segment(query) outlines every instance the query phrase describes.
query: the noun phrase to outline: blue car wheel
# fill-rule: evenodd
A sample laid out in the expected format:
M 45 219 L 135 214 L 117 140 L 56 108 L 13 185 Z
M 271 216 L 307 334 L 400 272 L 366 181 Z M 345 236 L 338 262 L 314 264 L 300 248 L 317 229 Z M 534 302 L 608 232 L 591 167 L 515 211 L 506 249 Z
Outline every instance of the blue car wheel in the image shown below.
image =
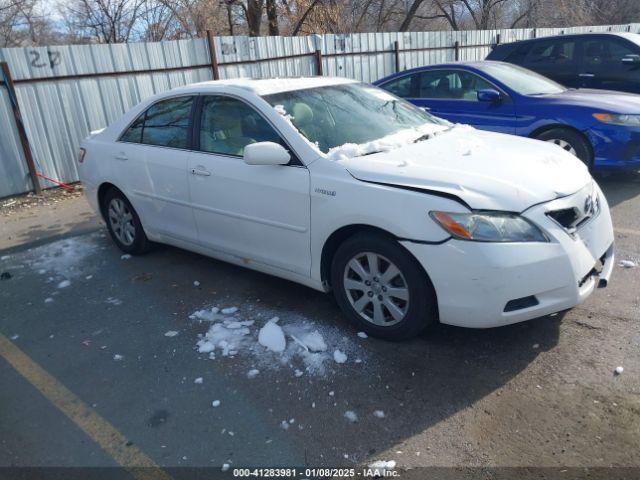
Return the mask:
M 587 140 L 580 134 L 572 130 L 564 128 L 554 128 L 545 131 L 536 136 L 536 139 L 556 144 L 565 150 L 579 158 L 582 161 L 591 169 L 593 164 L 593 156 L 591 148 Z

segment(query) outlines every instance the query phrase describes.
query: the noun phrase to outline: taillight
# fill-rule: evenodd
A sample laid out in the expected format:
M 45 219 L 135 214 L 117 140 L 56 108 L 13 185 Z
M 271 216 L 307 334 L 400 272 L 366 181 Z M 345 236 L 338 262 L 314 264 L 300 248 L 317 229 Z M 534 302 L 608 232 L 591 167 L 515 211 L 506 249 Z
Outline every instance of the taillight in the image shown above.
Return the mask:
M 84 161 L 84 160 L 86 153 L 86 149 L 82 148 L 80 148 L 79 152 L 78 161 L 81 165 Z

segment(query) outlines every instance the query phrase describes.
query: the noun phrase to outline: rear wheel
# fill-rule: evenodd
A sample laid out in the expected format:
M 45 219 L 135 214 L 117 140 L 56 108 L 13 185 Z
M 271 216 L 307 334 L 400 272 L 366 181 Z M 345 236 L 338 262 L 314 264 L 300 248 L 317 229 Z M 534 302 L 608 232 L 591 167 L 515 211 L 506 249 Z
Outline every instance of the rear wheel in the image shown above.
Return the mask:
M 415 259 L 394 240 L 383 235 L 359 234 L 348 239 L 338 248 L 332 263 L 332 283 L 334 294 L 339 305 L 350 320 L 360 329 L 373 336 L 390 340 L 399 340 L 416 336 L 428 326 L 436 321 L 436 297 L 431 283 Z
M 580 133 L 564 128 L 552 128 L 554 129 L 547 130 L 536 136 L 537 139 L 555 144 L 577 157 L 591 169 L 592 164 L 592 156 L 590 147 L 588 142 Z
M 142 254 L 147 252 L 150 247 L 150 243 L 147 238 L 137 213 L 128 200 L 119 190 L 111 189 L 106 194 L 103 200 L 103 211 L 109 232 L 113 240 L 120 249 L 129 254 Z

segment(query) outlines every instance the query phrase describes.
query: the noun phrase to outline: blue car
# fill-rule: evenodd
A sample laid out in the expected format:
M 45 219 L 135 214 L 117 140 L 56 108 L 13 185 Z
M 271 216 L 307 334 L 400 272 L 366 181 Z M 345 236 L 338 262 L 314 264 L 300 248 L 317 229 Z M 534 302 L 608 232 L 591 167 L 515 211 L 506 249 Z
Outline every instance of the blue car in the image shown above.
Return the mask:
M 426 66 L 400 72 L 377 81 L 376 85 L 425 109 L 435 115 L 455 123 L 469 124 L 480 129 L 524 136 L 555 143 L 578 157 L 593 170 L 636 170 L 640 168 L 640 95 L 601 90 L 568 89 L 553 81 L 527 69 L 503 62 L 480 61 Z

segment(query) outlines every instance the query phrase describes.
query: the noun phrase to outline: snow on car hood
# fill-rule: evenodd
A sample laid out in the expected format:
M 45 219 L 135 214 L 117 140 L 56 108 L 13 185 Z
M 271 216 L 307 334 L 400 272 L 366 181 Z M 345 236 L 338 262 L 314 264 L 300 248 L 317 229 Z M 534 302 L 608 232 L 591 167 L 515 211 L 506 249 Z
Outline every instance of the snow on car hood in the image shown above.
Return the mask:
M 365 181 L 436 191 L 457 196 L 474 209 L 503 210 L 520 212 L 533 205 L 577 192 L 592 180 L 588 170 L 582 162 L 556 145 L 524 138 L 476 130 L 470 127 L 457 126 L 427 140 L 380 153 L 350 158 L 343 158 L 338 161 L 356 178 Z

